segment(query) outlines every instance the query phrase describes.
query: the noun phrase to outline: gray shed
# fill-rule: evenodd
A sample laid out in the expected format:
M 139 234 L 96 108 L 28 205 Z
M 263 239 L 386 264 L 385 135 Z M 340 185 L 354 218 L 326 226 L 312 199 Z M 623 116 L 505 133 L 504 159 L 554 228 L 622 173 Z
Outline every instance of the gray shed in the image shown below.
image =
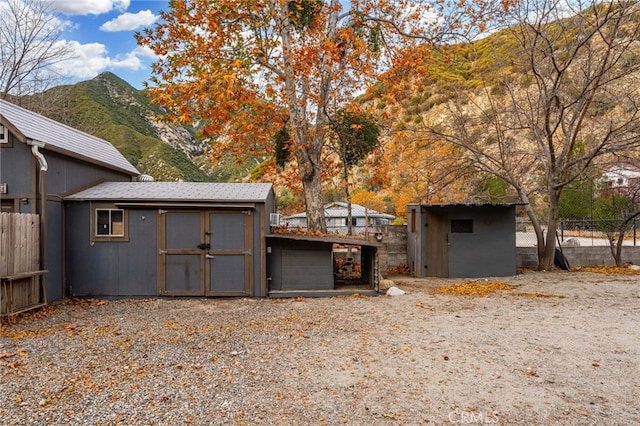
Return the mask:
M 267 285 L 265 277 L 265 236 L 269 229 L 269 217 L 274 207 L 274 192 L 271 184 L 160 182 L 106 182 L 65 197 L 66 217 L 66 274 L 69 293 L 81 296 L 253 296 L 267 296 Z
M 510 276 L 516 274 L 516 249 L 515 204 L 456 204 L 436 205 L 408 204 L 407 239 L 407 259 L 415 277 L 433 276 L 438 277 L 477 277 Z
M 289 234 L 274 234 L 267 236 L 267 279 L 269 283 L 269 296 L 276 297 L 317 296 L 325 296 L 356 293 L 372 295 L 377 294 L 379 273 L 377 252 L 378 244 L 359 239 L 334 236 L 316 236 Z

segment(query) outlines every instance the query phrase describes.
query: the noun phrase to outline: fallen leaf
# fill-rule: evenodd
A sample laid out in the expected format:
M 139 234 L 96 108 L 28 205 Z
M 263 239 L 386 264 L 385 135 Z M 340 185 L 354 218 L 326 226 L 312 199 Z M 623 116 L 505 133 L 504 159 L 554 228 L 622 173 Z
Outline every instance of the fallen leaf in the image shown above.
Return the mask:
M 471 282 L 467 282 L 463 283 L 459 283 L 441 287 L 436 290 L 436 293 L 441 294 L 463 295 L 468 296 L 483 296 L 494 292 L 498 290 L 513 290 L 514 287 L 505 283 L 499 282 L 489 282 L 485 283 Z

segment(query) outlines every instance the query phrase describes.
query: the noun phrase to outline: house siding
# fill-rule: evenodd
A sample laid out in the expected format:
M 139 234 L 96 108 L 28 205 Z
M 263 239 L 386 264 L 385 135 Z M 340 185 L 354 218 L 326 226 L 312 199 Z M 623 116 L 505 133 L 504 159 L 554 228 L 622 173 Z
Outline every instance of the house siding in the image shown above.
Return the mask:
M 48 170 L 43 174 L 45 181 L 47 198 L 45 222 L 46 246 L 46 284 L 47 300 L 52 301 L 61 299 L 65 296 L 63 279 L 64 271 L 63 232 L 64 234 L 63 217 L 62 194 L 90 184 L 102 179 L 114 181 L 131 181 L 131 175 L 61 155 L 44 149 L 40 150 L 47 162 Z M 1 169 L 0 182 L 7 183 L 9 191 L 2 199 L 26 199 L 27 203 L 17 202 L 18 212 L 25 213 L 37 213 L 40 209 L 38 200 L 39 194 L 38 181 L 40 173 L 38 163 L 33 155 L 29 146 L 14 139 L 13 146 L 2 148 L 0 152 Z
M 101 180 L 117 182 L 131 182 L 132 176 L 128 174 L 109 169 L 93 164 L 67 157 L 61 155 L 50 151 L 42 150 L 43 153 L 49 165 L 49 169 L 47 172 L 47 190 L 48 194 L 58 194 L 75 191 L 82 187 L 96 182 Z
M 32 174 L 26 171 L 34 170 L 35 166 L 33 162 L 34 158 L 28 146 L 14 140 L 12 147 L 4 147 L 0 148 L 0 182 L 7 183 L 9 192 L 10 193 L 1 195 L 3 199 L 28 197 L 32 195 L 35 185 Z M 21 212 L 26 213 L 32 213 L 31 206 L 21 206 Z

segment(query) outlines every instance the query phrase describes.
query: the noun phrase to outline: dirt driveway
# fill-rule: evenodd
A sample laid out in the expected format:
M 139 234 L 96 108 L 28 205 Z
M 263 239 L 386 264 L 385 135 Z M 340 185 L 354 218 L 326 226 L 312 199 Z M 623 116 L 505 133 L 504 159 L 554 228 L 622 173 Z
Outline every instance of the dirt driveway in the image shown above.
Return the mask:
M 218 424 L 337 425 L 497 424 L 502 425 L 640 425 L 640 275 L 609 275 L 581 272 L 532 272 L 499 280 L 515 287 L 478 297 L 435 293 L 437 287 L 463 282 L 459 280 L 397 278 L 396 284 L 408 294 L 397 296 L 270 300 L 242 299 L 171 299 L 65 302 L 42 313 L 25 316 L 17 324 L 5 325 L 0 333 L 0 418 L 3 424 L 95 424 L 214 425 Z

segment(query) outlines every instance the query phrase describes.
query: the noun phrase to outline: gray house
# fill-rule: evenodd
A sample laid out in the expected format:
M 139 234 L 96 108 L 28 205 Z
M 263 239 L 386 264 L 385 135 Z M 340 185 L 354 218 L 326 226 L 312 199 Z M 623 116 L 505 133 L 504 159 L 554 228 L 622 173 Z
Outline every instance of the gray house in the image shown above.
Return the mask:
M 70 294 L 105 296 L 267 296 L 265 234 L 269 232 L 269 217 L 274 207 L 274 192 L 271 184 L 159 182 L 106 182 L 64 197 L 66 216 L 66 275 Z
M 487 277 L 516 275 L 516 247 L 515 204 L 481 204 L 477 205 L 463 204 L 431 205 L 409 204 L 407 226 L 407 257 L 409 265 L 416 277 L 432 276 L 437 277 Z
M 364 233 L 367 228 L 371 232 L 375 232 L 380 225 L 387 225 L 392 223 L 396 216 L 369 209 L 357 204 L 352 204 L 351 208 L 352 224 L 352 229 L 354 234 Z M 324 206 L 324 216 L 328 232 L 343 234 L 348 233 L 348 204 L 344 202 L 334 202 Z M 284 217 L 281 224 L 288 228 L 307 228 L 307 219 L 305 211 L 290 216 Z
M 51 301 L 64 298 L 64 267 L 63 252 L 64 214 L 62 200 L 65 194 L 96 183 L 101 180 L 129 182 L 139 173 L 116 148 L 106 141 L 92 136 L 0 99 L 0 206 L 2 212 L 35 213 L 40 214 L 40 269 L 49 271 L 44 276 L 47 300 Z

